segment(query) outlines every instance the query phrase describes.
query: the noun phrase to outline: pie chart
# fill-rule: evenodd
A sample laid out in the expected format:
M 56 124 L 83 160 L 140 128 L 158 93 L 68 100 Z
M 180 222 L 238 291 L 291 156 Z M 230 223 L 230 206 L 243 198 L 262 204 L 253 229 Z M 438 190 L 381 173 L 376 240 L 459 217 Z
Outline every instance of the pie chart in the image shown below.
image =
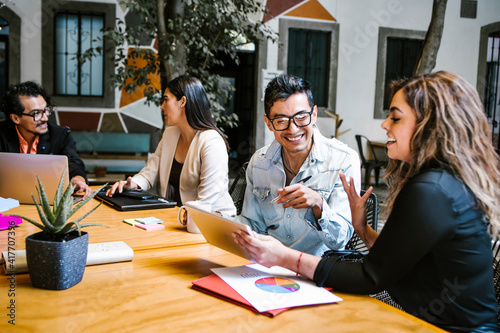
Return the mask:
M 292 293 L 298 291 L 300 288 L 299 284 L 294 281 L 287 279 L 283 278 L 271 277 L 265 277 L 267 278 L 262 278 L 255 281 L 255 285 L 260 289 L 268 292 L 277 293 Z

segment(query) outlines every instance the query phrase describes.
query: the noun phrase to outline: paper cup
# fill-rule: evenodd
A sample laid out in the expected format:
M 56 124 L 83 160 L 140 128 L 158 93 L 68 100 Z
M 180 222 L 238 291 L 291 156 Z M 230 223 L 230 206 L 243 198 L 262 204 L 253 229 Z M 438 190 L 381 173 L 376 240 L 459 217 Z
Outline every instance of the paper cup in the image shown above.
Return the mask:
M 200 233 L 200 231 L 189 215 L 187 217 L 187 221 L 186 225 L 183 221 L 184 221 L 184 214 L 188 214 L 185 208 L 185 206 L 183 206 L 179 208 L 177 216 L 178 223 L 183 226 L 187 226 L 187 231 L 191 233 Z M 209 202 L 201 201 L 190 201 L 185 203 L 191 205 L 189 206 L 194 206 L 202 210 L 209 212 L 211 211 L 211 205 Z

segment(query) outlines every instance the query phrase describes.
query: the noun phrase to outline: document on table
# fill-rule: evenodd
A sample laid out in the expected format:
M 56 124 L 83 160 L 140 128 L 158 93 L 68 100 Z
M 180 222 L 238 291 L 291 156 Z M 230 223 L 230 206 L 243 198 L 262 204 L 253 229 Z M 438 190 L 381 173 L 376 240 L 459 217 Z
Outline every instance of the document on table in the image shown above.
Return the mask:
M 280 267 L 267 268 L 257 264 L 252 264 L 243 266 L 220 268 L 214 268 L 211 270 L 222 279 L 260 312 L 289 307 L 331 303 L 342 301 L 342 299 L 324 288 L 317 287 L 313 282 L 300 276 L 296 276 L 294 272 Z
M 88 250 L 86 266 L 112 263 L 119 262 L 129 261 L 133 260 L 134 253 L 132 248 L 122 241 L 117 241 L 113 242 L 95 243 L 88 245 Z M 26 255 L 26 250 L 17 250 L 15 251 L 5 251 L 1 253 L 0 262 L 4 267 L 5 275 L 24 273 L 28 272 L 28 267 Z
M 0 197 L 0 212 L 4 212 L 11 209 L 19 206 L 19 201 L 11 198 L 6 198 Z

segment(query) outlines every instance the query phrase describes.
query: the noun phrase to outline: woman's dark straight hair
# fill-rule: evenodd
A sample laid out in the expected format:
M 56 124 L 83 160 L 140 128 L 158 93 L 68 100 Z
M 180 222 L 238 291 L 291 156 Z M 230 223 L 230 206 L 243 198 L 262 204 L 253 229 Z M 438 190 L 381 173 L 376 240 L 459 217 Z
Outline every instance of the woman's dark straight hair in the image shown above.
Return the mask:
M 171 80 L 166 87 L 179 101 L 184 95 L 186 99 L 185 112 L 188 123 L 193 129 L 200 130 L 212 129 L 218 132 L 224 140 L 227 149 L 229 150 L 229 145 L 223 133 L 216 125 L 212 117 L 210 110 L 210 106 L 206 92 L 200 81 L 195 77 L 188 75 L 183 75 Z

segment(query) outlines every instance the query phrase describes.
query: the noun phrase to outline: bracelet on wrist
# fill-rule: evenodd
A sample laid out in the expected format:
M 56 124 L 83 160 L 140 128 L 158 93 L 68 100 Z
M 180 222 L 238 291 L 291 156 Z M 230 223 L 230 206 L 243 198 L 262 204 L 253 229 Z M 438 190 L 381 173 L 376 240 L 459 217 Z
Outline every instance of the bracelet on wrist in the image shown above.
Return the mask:
M 304 252 L 305 251 L 302 251 L 299 256 L 297 263 L 297 267 L 296 276 L 298 276 L 300 272 L 300 264 L 301 258 Z

